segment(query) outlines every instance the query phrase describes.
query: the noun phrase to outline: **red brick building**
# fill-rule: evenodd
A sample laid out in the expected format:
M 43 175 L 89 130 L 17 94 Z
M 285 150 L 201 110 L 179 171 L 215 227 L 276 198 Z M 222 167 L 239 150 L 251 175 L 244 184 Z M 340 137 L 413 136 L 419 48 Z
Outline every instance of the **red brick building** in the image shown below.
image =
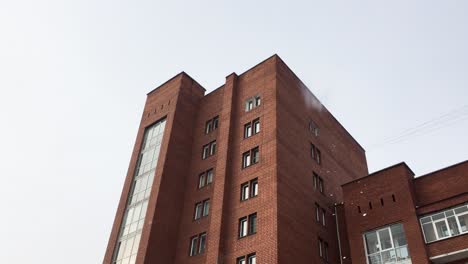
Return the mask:
M 226 77 L 225 84 L 206 95 L 203 87 L 185 73 L 180 73 L 148 94 L 128 171 L 103 263 L 130 264 L 139 263 L 209 263 L 218 264 L 291 263 L 352 263 L 365 263 L 366 256 L 353 243 L 349 246 L 348 241 L 362 240 L 364 229 L 358 234 L 351 223 L 359 222 L 359 215 L 355 216 L 354 199 L 364 199 L 362 195 L 352 195 L 356 180 L 368 174 L 364 150 L 276 54 L 240 75 L 233 73 Z M 443 246 L 425 247 L 418 224 L 418 218 L 416 214 L 404 216 L 409 219 L 427 255 L 445 252 Z M 432 196 L 415 191 L 425 205 L 421 214 L 438 210 Z M 449 188 L 436 197 L 441 206 L 448 204 L 444 195 L 453 191 Z M 458 247 L 468 247 L 467 237 L 460 236 Z M 430 182 L 423 182 L 426 189 L 435 188 Z M 408 197 L 406 207 L 415 209 Z M 456 186 L 466 192 L 467 188 L 462 183 Z M 410 255 L 424 254 L 413 252 L 409 242 Z M 369 223 L 366 227 L 375 228 L 383 225 L 373 226 Z M 394 223 L 404 220 L 395 218 Z M 364 179 L 377 178 L 369 176 Z

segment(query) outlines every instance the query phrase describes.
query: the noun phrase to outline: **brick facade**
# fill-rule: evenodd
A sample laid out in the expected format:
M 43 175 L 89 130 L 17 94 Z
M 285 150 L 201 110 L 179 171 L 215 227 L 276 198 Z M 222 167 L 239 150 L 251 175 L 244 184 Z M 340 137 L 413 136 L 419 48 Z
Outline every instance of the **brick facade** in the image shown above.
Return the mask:
M 145 129 L 159 120 L 167 119 L 156 171 L 137 254 L 135 260 L 126 259 L 118 264 L 147 264 L 191 263 L 235 264 L 239 257 L 255 253 L 257 263 L 326 263 L 324 244 L 328 245 L 328 263 L 366 263 L 363 253 L 362 232 L 393 222 L 404 222 L 411 255 L 414 263 L 429 263 L 430 255 L 446 252 L 449 242 L 460 248 L 467 247 L 466 235 L 426 246 L 420 230 L 418 215 L 445 208 L 467 200 L 466 165 L 456 167 L 458 177 L 442 171 L 430 176 L 414 179 L 411 170 L 403 163 L 369 177 L 364 150 L 278 56 L 274 55 L 240 75 L 233 73 L 227 76 L 225 84 L 205 96 L 205 89 L 185 73 L 179 74 L 148 94 L 127 175 L 103 263 L 112 263 L 131 188 Z M 257 213 L 256 233 L 239 239 L 239 219 Z M 258 196 L 241 202 L 241 184 L 258 178 Z M 190 238 L 206 233 L 206 248 L 202 253 L 190 256 Z M 243 169 L 242 154 L 257 147 L 259 151 L 259 162 Z M 256 119 L 260 120 L 260 132 L 248 138 L 244 138 L 244 125 Z M 194 220 L 196 203 L 209 200 L 209 216 Z M 376 202 L 375 208 L 365 218 L 355 212 L 356 205 L 365 203 L 369 200 Z M 198 188 L 200 174 L 213 168 L 213 181 L 202 188 Z M 202 160 L 202 147 L 216 140 L 215 154 Z M 451 183 L 442 189 L 437 189 L 438 183 L 426 179 L 451 177 Z M 246 112 L 246 101 L 255 96 L 261 97 L 260 105 Z M 206 134 L 206 122 L 218 116 L 219 126 Z M 393 193 L 397 198 L 397 203 L 388 202 L 380 209 L 377 203 L 382 196 L 387 201 Z M 316 206 L 320 209 L 320 221 L 316 221 Z M 319 257 L 319 240 L 321 240 L 323 257 Z M 319 185 L 317 176 L 323 183 L 323 192 Z M 312 144 L 316 150 L 312 156 Z

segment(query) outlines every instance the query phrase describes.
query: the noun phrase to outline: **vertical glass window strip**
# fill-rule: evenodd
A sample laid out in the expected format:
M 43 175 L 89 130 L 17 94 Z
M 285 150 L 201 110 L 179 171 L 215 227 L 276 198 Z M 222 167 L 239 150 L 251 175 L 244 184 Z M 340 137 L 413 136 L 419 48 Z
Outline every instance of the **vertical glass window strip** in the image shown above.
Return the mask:
M 198 187 L 199 189 L 205 186 L 205 180 L 206 178 L 205 173 L 203 173 L 199 175 L 199 183 Z
M 257 229 L 256 230 L 257 226 L 257 215 L 256 213 L 249 216 L 249 235 L 255 234 Z
M 326 213 L 325 209 L 322 209 L 322 225 L 325 226 L 326 226 Z
M 202 214 L 203 204 L 201 203 L 197 203 L 195 207 L 194 219 L 196 220 L 201 218 Z
M 116 247 L 114 251 L 113 264 L 134 264 L 135 262 L 145 218 L 150 194 L 160 152 L 161 145 L 163 137 L 166 120 L 164 119 L 145 129 L 143 141 L 139 154 L 131 189 L 129 196 L 120 230 Z
M 253 149 L 252 152 L 252 157 L 253 155 L 252 162 L 253 164 L 258 163 L 260 158 L 259 149 L 258 147 L 257 147 Z

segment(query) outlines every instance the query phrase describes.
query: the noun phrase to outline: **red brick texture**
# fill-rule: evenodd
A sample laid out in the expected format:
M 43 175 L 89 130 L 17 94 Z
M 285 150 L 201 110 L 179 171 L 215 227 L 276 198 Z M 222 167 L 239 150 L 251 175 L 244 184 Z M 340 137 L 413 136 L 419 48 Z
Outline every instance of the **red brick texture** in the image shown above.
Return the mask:
M 418 214 L 432 212 L 467 200 L 466 163 L 452 168 L 450 172 L 443 171 L 414 180 L 412 172 L 403 163 L 364 178 L 368 173 L 364 150 L 278 56 L 274 55 L 241 75 L 233 74 L 226 77 L 226 83 L 206 96 L 202 87 L 185 73 L 179 74 L 148 94 L 136 141 L 103 263 L 110 264 L 124 213 L 145 128 L 166 117 L 166 126 L 136 262 L 138 264 L 200 264 L 235 264 L 238 257 L 256 253 L 257 263 L 276 264 L 327 263 L 319 255 L 318 244 L 319 238 L 328 243 L 329 263 L 366 263 L 362 238 L 362 232 L 391 223 L 403 222 L 413 263 L 429 263 L 428 256 L 455 248 L 467 247 L 467 235 L 425 246 L 418 220 Z M 257 213 L 257 232 L 239 239 L 239 218 Z M 190 237 L 207 232 L 206 250 L 197 256 L 189 256 Z M 244 201 L 240 200 L 241 184 L 258 178 L 258 196 Z M 258 163 L 242 169 L 242 153 L 259 147 L 260 157 Z M 195 203 L 210 199 L 209 215 L 194 221 Z M 244 125 L 258 118 L 260 122 L 260 133 L 244 139 Z M 214 169 L 213 182 L 202 189 L 198 188 L 199 175 L 209 169 Z M 216 139 L 216 154 L 202 160 L 202 147 Z M 254 96 L 261 96 L 261 104 L 250 111 L 245 111 L 245 101 Z M 219 116 L 219 127 L 210 133 L 205 133 L 205 122 Z M 316 203 L 326 211 L 325 226 L 315 220 Z M 324 193 L 314 186 L 313 177 L 314 172 L 324 180 Z M 311 143 L 321 151 L 320 165 L 311 156 Z M 319 127 L 319 136 L 308 130 L 311 120 Z M 358 204 L 367 215 L 357 214 Z M 367 205 L 370 200 L 374 204 L 373 210 L 369 210 Z M 385 206 L 380 206 L 380 198 L 385 199 Z M 440 184 L 447 178 L 451 183 Z M 396 202 L 392 202 L 392 194 L 396 196 Z

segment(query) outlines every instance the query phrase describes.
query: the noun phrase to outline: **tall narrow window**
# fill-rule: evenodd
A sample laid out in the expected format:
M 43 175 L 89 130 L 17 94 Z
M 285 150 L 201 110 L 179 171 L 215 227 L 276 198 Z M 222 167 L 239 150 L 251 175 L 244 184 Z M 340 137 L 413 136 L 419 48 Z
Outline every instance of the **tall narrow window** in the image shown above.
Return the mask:
M 317 147 L 316 152 L 316 160 L 319 165 L 321 164 L 321 153 L 319 149 Z
M 254 164 L 258 163 L 260 158 L 259 149 L 257 146 L 256 148 L 252 149 L 252 164 Z
M 200 189 L 212 183 L 213 179 L 213 169 L 210 169 L 206 171 L 200 174 L 199 173 L 199 177 L 198 188 Z
M 316 202 L 315 206 L 316 222 L 320 222 L 320 207 Z
M 200 235 L 200 240 L 198 254 L 202 254 L 204 251 L 206 247 L 206 233 L 204 233 Z
M 248 232 L 248 221 L 247 217 L 244 217 L 239 220 L 239 237 L 243 237 L 247 236 Z
M 309 129 L 311 133 L 312 132 L 316 137 L 319 135 L 319 129 L 317 125 L 314 121 L 310 121 L 309 125 Z
M 213 169 L 210 169 L 206 171 L 206 183 L 208 184 L 212 183 L 213 179 Z
M 250 151 L 243 153 L 243 168 L 249 167 L 251 164 L 251 153 Z
M 254 234 L 256 233 L 257 225 L 257 214 L 255 213 L 251 215 L 250 214 L 248 218 L 249 224 L 249 235 Z
M 315 145 L 311 143 L 310 146 L 311 147 L 310 150 L 311 158 L 316 161 L 316 163 L 320 165 L 322 161 L 321 153 L 319 149 Z
M 245 183 L 241 185 L 241 200 L 243 201 L 249 199 L 249 183 Z
M 203 209 L 203 204 L 200 202 L 195 205 L 195 208 L 194 219 L 197 220 L 201 218 Z
M 198 237 L 199 236 L 196 236 L 191 238 L 190 249 L 190 254 L 188 255 L 193 256 L 197 254 Z
M 248 138 L 252 136 L 252 124 L 250 123 L 246 123 L 248 124 L 244 125 L 244 138 Z
M 258 179 L 255 179 L 250 182 L 251 190 L 250 198 L 251 197 L 256 197 L 258 194 Z
M 326 242 L 324 242 L 324 257 L 327 262 L 329 260 L 328 251 L 328 243 Z
M 248 255 L 248 264 L 256 264 L 256 256 L 255 254 L 252 254 Z
M 322 208 L 322 225 L 325 226 L 326 226 L 326 213 L 325 209 Z
M 322 259 L 323 257 L 323 240 L 319 238 L 318 241 L 318 245 L 319 255 Z
M 163 119 L 145 129 L 143 140 L 138 158 L 137 165 L 133 177 L 131 190 L 128 197 L 128 201 L 125 210 L 113 256 L 113 263 L 118 263 L 122 260 L 128 260 L 132 261 L 136 258 L 147 209 L 149 199 L 160 152 L 161 144 L 163 137 L 166 120 Z
M 244 256 L 237 258 L 237 264 L 246 264 L 246 261 L 245 256 Z
M 209 212 L 210 203 L 209 198 L 207 201 L 206 199 L 203 203 L 203 216 L 208 216 Z
M 260 132 L 260 119 L 256 118 L 258 119 L 256 119 L 252 122 L 253 126 L 253 134 L 256 134 Z
M 319 179 L 318 181 L 319 176 L 314 172 L 313 173 L 313 185 L 315 190 L 319 189 L 318 188 L 318 183 Z
M 320 193 L 324 193 L 324 183 L 322 178 L 320 176 L 319 179 L 319 189 Z

